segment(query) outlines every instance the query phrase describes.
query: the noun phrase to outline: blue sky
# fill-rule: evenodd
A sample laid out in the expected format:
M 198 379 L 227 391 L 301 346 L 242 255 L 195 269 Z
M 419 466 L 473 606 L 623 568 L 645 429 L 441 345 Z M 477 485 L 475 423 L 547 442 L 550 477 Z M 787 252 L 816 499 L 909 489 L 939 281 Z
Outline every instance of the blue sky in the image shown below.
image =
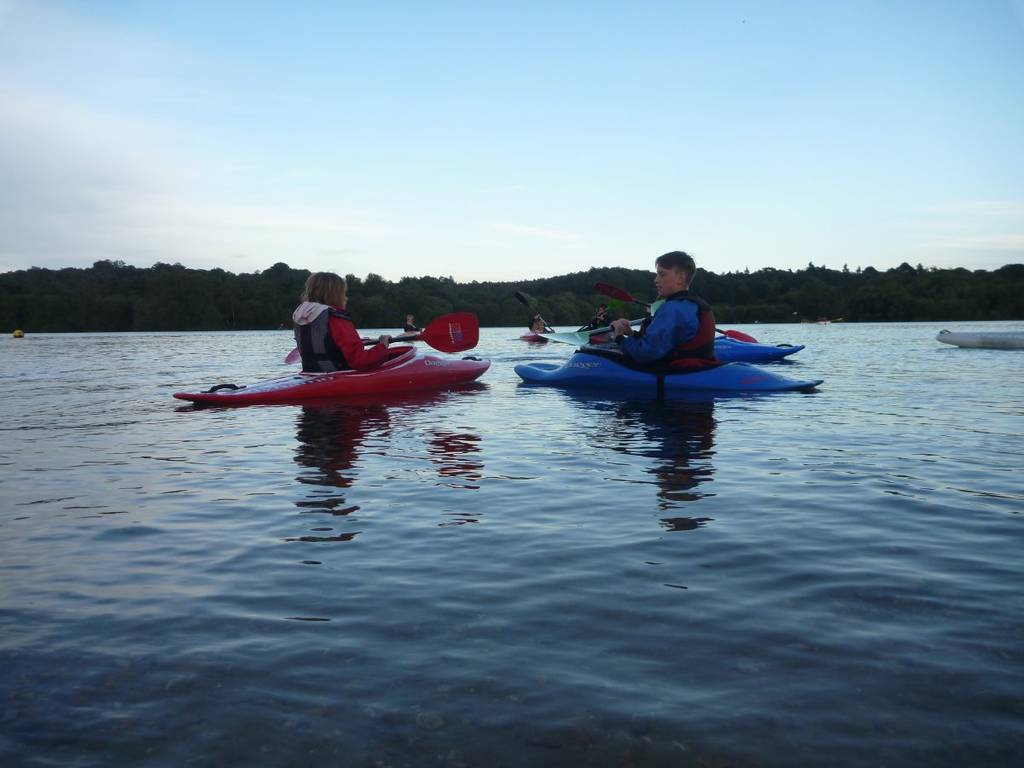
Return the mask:
M 283 260 L 293 267 L 385 276 L 450 275 L 459 280 L 517 280 L 609 266 L 649 268 L 658 253 L 684 248 L 712 272 L 816 265 L 888 268 L 902 263 L 987 269 L 1024 261 L 1024 0 L 904 2 L 279 2 L 0 1 L 0 270 L 87 265 L 104 257 L 146 267 L 158 261 L 251 273 Z

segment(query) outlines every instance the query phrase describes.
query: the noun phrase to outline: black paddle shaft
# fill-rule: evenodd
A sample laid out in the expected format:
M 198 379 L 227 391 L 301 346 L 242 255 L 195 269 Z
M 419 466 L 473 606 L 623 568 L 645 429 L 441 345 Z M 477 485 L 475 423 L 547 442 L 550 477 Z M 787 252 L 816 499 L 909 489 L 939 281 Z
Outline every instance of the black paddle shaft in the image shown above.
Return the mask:
M 540 314 L 533 305 L 531 299 L 525 294 L 520 291 L 516 291 L 514 294 L 515 298 L 527 307 L 535 316 L 539 316 Z M 546 332 L 553 333 L 555 332 L 545 321 L 545 325 L 544 325 Z

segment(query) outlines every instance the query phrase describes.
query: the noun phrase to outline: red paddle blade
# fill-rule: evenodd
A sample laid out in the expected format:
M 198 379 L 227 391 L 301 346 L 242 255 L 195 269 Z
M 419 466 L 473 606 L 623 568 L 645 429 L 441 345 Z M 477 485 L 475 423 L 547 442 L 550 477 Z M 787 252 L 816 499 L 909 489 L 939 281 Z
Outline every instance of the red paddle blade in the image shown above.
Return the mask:
M 626 291 L 618 287 L 602 282 L 597 282 L 594 287 L 595 292 L 624 301 L 638 303 L 634 297 Z
M 638 300 L 625 290 L 603 282 L 599 282 L 594 285 L 595 291 L 602 294 L 621 301 L 628 302 L 644 307 L 651 307 L 649 303 Z
M 723 335 L 736 340 L 751 343 L 757 343 L 757 340 L 752 336 L 748 334 L 734 330 L 723 330 L 720 331 Z
M 296 346 L 292 351 L 288 353 L 284 360 L 285 364 L 292 364 L 301 360 L 301 354 L 300 350 Z
M 479 323 L 475 314 L 468 312 L 457 312 L 441 316 L 428 324 L 418 337 L 432 347 L 442 352 L 453 353 L 469 350 L 477 345 L 479 338 Z

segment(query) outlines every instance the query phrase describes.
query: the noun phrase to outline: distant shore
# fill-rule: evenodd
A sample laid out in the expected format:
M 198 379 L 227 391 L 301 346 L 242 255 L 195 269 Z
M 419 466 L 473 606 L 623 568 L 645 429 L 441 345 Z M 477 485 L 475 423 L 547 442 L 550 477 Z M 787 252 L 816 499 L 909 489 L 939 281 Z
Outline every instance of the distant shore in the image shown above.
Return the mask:
M 28 269 L 0 274 L 0 328 L 27 332 L 81 332 L 269 330 L 291 327 L 291 315 L 309 271 L 279 263 L 259 273 L 234 274 L 220 269 L 200 270 L 162 263 L 143 269 L 118 262 L 100 261 L 84 269 Z M 1009 264 L 993 271 L 915 267 L 905 264 L 883 272 L 870 268 L 852 271 L 810 266 L 796 271 L 767 269 L 754 272 L 717 274 L 698 270 L 693 290 L 713 305 L 719 323 L 996 321 L 1024 319 L 1024 264 Z M 408 312 L 422 322 L 452 311 L 474 311 L 483 327 L 525 327 L 530 313 L 513 295 L 524 292 L 549 324 L 564 327 L 586 324 L 600 303 L 608 303 L 613 316 L 636 317 L 643 313 L 638 306 L 612 301 L 594 291 L 596 281 L 615 285 L 644 300 L 653 299 L 652 272 L 618 267 L 595 267 L 585 271 L 531 281 L 461 283 L 450 277 L 416 277 L 392 282 L 372 273 L 364 277 L 348 275 L 350 310 L 361 328 L 400 328 Z

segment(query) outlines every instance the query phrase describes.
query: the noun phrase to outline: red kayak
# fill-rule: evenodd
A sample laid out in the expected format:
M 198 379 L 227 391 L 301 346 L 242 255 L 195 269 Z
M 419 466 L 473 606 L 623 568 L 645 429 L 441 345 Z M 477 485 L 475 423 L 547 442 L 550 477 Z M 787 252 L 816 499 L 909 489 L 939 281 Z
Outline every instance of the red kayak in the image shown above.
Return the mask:
M 542 335 L 534 332 L 530 332 L 519 337 L 522 340 L 527 341 L 533 343 L 547 343 L 549 340 Z
M 471 382 L 480 377 L 490 366 L 489 360 L 470 357 L 458 359 L 416 354 L 413 347 L 397 347 L 392 349 L 390 358 L 379 367 L 368 371 L 349 370 L 329 373 L 298 373 L 249 385 L 222 384 L 203 392 L 182 392 L 173 394 L 175 398 L 199 404 L 227 406 L 294 402 L 306 400 L 395 393 L 446 388 Z

